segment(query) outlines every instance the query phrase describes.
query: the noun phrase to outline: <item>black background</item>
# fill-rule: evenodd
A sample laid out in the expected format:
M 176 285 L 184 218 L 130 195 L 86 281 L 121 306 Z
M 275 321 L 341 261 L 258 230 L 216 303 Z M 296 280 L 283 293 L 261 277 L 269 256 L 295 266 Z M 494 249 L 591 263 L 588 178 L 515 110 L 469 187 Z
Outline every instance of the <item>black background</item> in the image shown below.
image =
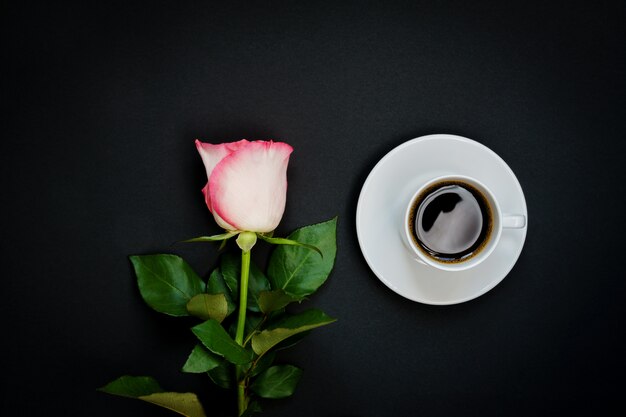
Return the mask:
M 275 138 L 292 144 L 287 209 L 276 235 L 339 215 L 338 258 L 329 282 L 308 302 L 340 320 L 316 332 L 279 358 L 305 368 L 297 393 L 290 399 L 264 403 L 268 416 L 449 416 L 608 415 L 610 406 L 622 407 L 624 352 L 622 345 L 625 289 L 623 272 L 626 42 L 624 1 L 487 2 L 477 1 L 353 2 L 153 2 L 38 4 L 26 1 L 2 4 L 2 195 L 2 384 L 0 409 L 3 415 L 166 416 L 172 413 L 144 403 L 98 393 L 95 389 L 123 374 L 152 375 L 167 389 L 198 392 L 210 416 L 226 416 L 235 402 L 203 376 L 179 372 L 194 342 L 188 322 L 154 313 L 141 301 L 127 255 L 164 252 L 183 255 L 202 276 L 214 266 L 218 252 L 213 245 L 169 246 L 179 239 L 220 232 L 203 203 L 204 169 L 193 142 L 195 138 L 215 142 Z M 450 132 L 474 139 L 493 149 L 513 168 L 525 192 L 531 224 L 522 255 L 508 277 L 487 294 L 463 304 L 441 307 L 418 304 L 394 294 L 373 275 L 362 257 L 355 234 L 355 208 L 361 186 L 376 162 L 394 147 L 419 135 Z M 254 257 L 262 264 L 268 251 L 262 249 Z

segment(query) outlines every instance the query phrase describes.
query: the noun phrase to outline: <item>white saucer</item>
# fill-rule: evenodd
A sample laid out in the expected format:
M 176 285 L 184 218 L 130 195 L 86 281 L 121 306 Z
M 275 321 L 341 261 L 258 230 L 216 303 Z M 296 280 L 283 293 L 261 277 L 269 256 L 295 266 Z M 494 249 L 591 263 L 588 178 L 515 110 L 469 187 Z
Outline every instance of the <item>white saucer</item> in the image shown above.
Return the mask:
M 527 226 L 521 229 L 505 229 L 493 253 L 479 265 L 468 270 L 455 272 L 442 271 L 417 262 L 404 244 L 401 236 L 403 214 L 410 197 L 420 183 L 434 177 L 450 174 L 459 174 L 476 178 L 490 188 L 500 204 L 503 214 L 523 214 L 528 222 L 527 207 L 521 186 L 509 166 L 494 152 L 478 142 L 459 136 L 444 134 L 435 134 L 417 138 L 403 143 L 384 156 L 371 171 L 362 188 L 357 205 L 356 222 L 358 241 L 367 263 L 378 278 L 387 286 L 400 295 L 408 299 L 426 304 L 445 305 L 460 303 L 473 299 L 487 292 L 501 282 L 514 266 L 522 250 L 527 231 Z

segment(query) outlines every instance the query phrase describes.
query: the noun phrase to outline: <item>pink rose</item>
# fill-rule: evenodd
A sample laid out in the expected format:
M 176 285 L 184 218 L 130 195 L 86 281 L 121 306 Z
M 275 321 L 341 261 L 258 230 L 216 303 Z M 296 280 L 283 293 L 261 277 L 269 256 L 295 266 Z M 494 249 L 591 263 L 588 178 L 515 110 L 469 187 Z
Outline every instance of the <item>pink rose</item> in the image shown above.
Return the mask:
M 236 142 L 217 144 L 204 143 L 196 139 L 196 146 L 206 168 L 208 183 L 202 190 L 208 207 L 218 224 L 225 229 L 232 231 L 267 232 L 273 231 L 278 225 L 285 210 L 287 184 L 286 173 L 289 157 L 294 148 L 285 143 L 269 141 L 248 141 L 244 139 Z

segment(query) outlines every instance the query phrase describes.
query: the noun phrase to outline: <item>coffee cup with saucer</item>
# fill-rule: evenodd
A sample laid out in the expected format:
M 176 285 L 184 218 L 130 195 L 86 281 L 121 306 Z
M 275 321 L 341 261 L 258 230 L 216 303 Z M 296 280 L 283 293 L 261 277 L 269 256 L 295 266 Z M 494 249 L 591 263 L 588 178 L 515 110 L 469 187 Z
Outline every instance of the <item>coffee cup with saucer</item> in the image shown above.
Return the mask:
M 357 206 L 356 226 L 359 244 L 368 266 L 385 285 L 403 297 L 426 304 L 444 305 L 460 303 L 476 298 L 492 289 L 509 273 L 520 256 L 528 228 L 528 213 L 522 189 L 511 168 L 494 152 L 478 142 L 456 135 L 436 134 L 417 138 L 399 145 L 382 158 L 371 171 L 362 187 Z M 454 210 L 449 210 L 450 196 L 437 200 L 432 197 L 428 208 L 431 212 L 424 211 L 428 225 L 441 234 L 417 236 L 415 221 L 420 204 L 428 199 L 428 195 L 445 186 L 460 183 L 478 195 L 488 211 L 482 218 L 490 229 L 465 224 L 469 238 L 468 247 L 463 247 L 463 239 L 440 233 L 450 224 L 455 225 L 452 230 L 459 231 L 459 218 Z M 468 213 L 478 213 L 470 203 Z M 441 225 L 433 221 L 435 217 L 442 220 Z
M 443 175 L 427 181 L 412 196 L 402 219 L 402 236 L 407 247 L 421 264 L 452 272 L 465 270 L 477 266 L 491 255 L 499 242 L 503 229 L 521 228 L 525 227 L 525 216 L 520 214 L 503 214 L 495 195 L 481 182 L 465 175 Z

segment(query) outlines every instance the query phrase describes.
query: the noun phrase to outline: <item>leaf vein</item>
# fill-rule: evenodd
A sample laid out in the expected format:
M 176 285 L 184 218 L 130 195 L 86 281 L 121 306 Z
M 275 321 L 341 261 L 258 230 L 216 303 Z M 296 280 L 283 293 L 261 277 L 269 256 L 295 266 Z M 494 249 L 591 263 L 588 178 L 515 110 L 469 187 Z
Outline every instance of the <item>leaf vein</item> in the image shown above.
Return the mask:
M 191 296 L 184 292 L 184 291 L 173 285 L 169 282 L 163 278 L 149 267 L 146 265 L 143 267 L 147 270 L 160 281 L 164 283 L 173 289 L 179 292 L 186 298 L 189 300 L 191 299 Z
M 288 278 L 283 285 L 281 289 L 283 289 L 284 290 L 295 276 L 296 274 L 302 267 L 311 255 L 310 253 L 306 255 L 305 255 L 303 259 L 299 265 L 293 270 Z

